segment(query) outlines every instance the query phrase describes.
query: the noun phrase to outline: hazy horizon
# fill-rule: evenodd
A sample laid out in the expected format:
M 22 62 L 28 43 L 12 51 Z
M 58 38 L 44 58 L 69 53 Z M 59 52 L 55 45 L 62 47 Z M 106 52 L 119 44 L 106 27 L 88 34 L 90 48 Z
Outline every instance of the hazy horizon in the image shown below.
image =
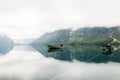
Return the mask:
M 81 27 L 92 26 L 105 26 L 109 27 L 114 26 L 118 26 L 120 25 L 119 20 L 120 22 L 119 12 L 120 14 L 119 7 L 120 7 L 119 3 L 120 1 L 118 0 L 98 0 L 100 1 L 92 0 L 33 0 L 0 0 L 0 34 L 4 34 L 10 37 L 14 40 L 18 39 L 22 39 L 37 38 L 43 34 L 47 32 L 51 32 L 56 30 L 61 29 L 71 28 L 76 29 Z

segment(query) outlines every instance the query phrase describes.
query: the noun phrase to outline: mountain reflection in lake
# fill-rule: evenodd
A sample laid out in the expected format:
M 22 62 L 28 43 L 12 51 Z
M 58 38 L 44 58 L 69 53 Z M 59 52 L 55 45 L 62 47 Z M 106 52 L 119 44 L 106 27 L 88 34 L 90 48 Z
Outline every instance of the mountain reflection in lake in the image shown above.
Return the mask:
M 13 49 L 14 45 L 14 44 L 9 45 L 7 44 L 4 44 L 0 45 L 0 55 L 3 55 L 9 52 Z
M 105 55 L 101 54 L 102 49 L 98 46 L 65 46 L 65 49 L 63 50 L 59 50 L 48 52 L 48 49 L 46 45 L 37 46 L 33 48 L 32 46 L 28 45 L 16 45 L 12 51 L 4 55 L 0 56 L 0 80 L 120 80 L 120 71 L 119 66 L 120 68 L 119 57 L 119 50 L 116 50 L 113 54 L 109 55 Z M 35 51 L 38 50 L 39 52 Z
M 70 61 L 76 60 L 86 62 L 93 62 L 97 63 L 112 62 L 120 62 L 120 56 L 119 52 L 120 54 L 120 49 L 118 49 L 115 51 L 111 51 L 111 54 L 103 54 L 102 55 L 103 51 L 101 46 L 89 45 L 85 46 L 81 45 L 83 46 L 77 45 L 66 45 L 64 49 L 62 50 L 60 49 L 50 50 L 46 47 L 48 46 L 43 45 L 39 46 L 35 45 L 37 46 L 34 46 L 35 49 L 42 54 L 47 57 L 52 57 L 56 59 Z M 119 47 L 118 45 L 117 47 Z M 47 51 L 48 49 L 48 53 Z

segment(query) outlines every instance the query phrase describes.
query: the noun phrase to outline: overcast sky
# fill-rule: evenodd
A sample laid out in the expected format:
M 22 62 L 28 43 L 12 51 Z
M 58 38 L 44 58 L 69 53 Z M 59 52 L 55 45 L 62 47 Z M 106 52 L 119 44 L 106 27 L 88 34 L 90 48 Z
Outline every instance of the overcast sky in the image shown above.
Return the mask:
M 111 26 L 120 25 L 120 0 L 0 0 L 0 32 L 1 34 L 5 34 L 9 36 L 14 39 L 32 38 L 36 38 L 43 34 L 44 33 L 53 31 L 58 29 L 65 28 L 75 28 L 89 26 Z

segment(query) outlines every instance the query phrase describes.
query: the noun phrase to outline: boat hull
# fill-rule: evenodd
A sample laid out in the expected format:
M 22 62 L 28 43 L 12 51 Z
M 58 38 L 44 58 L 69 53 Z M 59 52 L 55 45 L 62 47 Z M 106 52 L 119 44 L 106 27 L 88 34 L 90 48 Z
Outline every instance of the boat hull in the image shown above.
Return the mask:
M 56 45 L 48 45 L 48 48 L 51 49 L 62 49 L 63 47 L 64 46 Z

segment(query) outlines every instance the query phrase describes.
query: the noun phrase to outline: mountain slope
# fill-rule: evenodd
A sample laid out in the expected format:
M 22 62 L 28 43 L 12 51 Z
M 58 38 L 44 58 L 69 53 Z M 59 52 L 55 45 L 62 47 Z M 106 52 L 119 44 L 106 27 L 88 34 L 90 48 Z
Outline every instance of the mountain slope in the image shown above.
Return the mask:
M 73 32 L 73 35 L 69 41 L 70 44 L 105 44 L 113 40 L 109 37 L 110 35 L 109 28 L 103 27 L 94 27 L 92 28 L 82 28 L 81 30 L 81 28 Z
M 69 29 L 64 29 L 66 30 L 59 30 L 51 33 L 47 33 L 42 36 L 35 41 L 34 44 L 57 44 L 62 43 L 68 41 L 70 36 L 69 37 L 70 31 Z
M 6 36 L 0 35 L 0 54 L 4 54 L 8 52 L 13 49 L 14 44 L 13 40 Z
M 88 27 L 84 28 L 80 28 L 75 31 L 69 30 L 71 29 L 59 30 L 51 33 L 47 33 L 42 36 L 35 41 L 34 44 L 101 44 L 99 45 L 103 44 L 107 44 L 108 43 L 113 44 L 120 44 L 119 42 L 120 38 L 120 27 L 113 27 L 109 28 L 103 27 L 95 27 L 91 28 Z M 117 42 L 115 41 L 113 40 L 117 40 Z

